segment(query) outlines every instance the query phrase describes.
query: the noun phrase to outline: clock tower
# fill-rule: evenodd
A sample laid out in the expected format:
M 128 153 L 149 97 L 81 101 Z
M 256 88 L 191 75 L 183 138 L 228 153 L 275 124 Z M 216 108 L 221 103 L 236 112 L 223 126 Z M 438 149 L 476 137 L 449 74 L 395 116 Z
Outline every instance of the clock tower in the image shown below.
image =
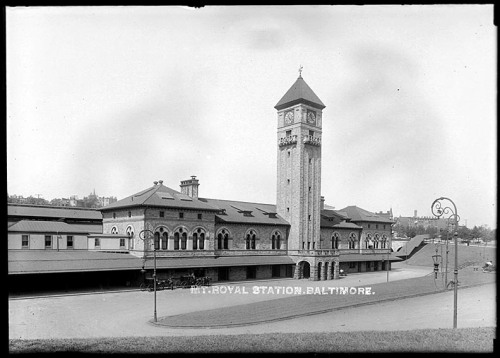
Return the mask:
M 298 255 L 300 250 L 314 250 L 320 248 L 321 169 L 322 110 L 326 107 L 299 74 L 297 80 L 276 105 L 278 122 L 277 131 L 277 213 L 291 224 L 288 240 L 288 249 L 290 254 Z

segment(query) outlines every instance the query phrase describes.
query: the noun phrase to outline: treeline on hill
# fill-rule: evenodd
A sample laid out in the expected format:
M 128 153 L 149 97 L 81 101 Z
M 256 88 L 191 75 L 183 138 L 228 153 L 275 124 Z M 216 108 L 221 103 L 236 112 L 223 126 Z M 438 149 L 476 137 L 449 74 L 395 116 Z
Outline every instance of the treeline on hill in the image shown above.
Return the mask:
M 25 198 L 14 195 L 10 196 L 8 194 L 7 202 L 17 204 L 37 205 L 56 206 L 71 206 L 68 204 L 69 200 L 67 199 L 61 199 L 57 198 L 50 201 L 40 197 L 36 197 L 30 196 Z M 90 208 L 98 208 L 103 206 L 98 197 L 91 195 L 75 201 L 75 206 L 79 207 Z
M 410 227 L 402 225 L 396 224 L 393 228 L 396 237 L 407 237 L 412 238 L 417 235 L 428 234 L 432 238 L 437 237 L 441 234 L 441 239 L 445 240 L 446 238 L 453 239 L 453 233 L 451 229 L 447 232 L 446 228 L 439 230 L 438 228 L 429 226 L 425 227 L 421 225 Z M 480 239 L 486 242 L 496 239 L 496 229 L 491 229 L 485 225 L 481 226 L 475 226 L 471 229 L 464 226 L 459 226 L 458 233 L 458 237 L 464 242 L 469 242 L 476 239 Z

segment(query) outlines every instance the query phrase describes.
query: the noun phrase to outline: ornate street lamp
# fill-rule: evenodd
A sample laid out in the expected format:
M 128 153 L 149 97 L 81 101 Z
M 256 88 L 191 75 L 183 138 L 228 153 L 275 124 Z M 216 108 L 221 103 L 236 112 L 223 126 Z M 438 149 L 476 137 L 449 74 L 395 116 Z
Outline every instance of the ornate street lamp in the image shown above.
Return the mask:
M 438 254 L 438 246 L 436 243 L 436 254 L 432 256 L 434 267 L 435 279 L 437 279 L 438 272 L 439 270 L 439 266 L 442 260 L 442 256 Z
M 452 200 L 448 198 L 444 197 L 440 197 L 433 202 L 431 206 L 431 210 L 434 216 L 438 218 L 446 214 L 451 214 L 450 218 L 453 217 L 455 224 L 455 230 L 458 229 L 458 222 L 459 218 L 456 206 Z M 455 259 L 454 278 L 453 282 L 454 290 L 454 304 L 453 325 L 453 329 L 457 328 L 457 300 L 458 288 L 457 290 L 458 282 L 458 233 L 455 231 L 454 235 L 455 237 Z M 454 208 L 447 206 L 446 201 L 450 202 Z M 448 286 L 448 283 L 445 284 Z
M 157 311 L 156 306 L 157 299 L 156 294 L 157 290 L 156 285 L 156 245 L 157 244 L 153 243 L 153 251 L 154 265 L 153 276 L 154 298 L 154 322 L 157 322 Z M 154 233 L 150 230 L 144 229 L 146 230 L 142 230 L 139 234 L 139 238 L 144 242 L 144 248 L 149 247 L 149 239 L 150 241 L 154 237 Z M 141 272 L 145 273 L 144 266 L 143 267 L 141 271 Z

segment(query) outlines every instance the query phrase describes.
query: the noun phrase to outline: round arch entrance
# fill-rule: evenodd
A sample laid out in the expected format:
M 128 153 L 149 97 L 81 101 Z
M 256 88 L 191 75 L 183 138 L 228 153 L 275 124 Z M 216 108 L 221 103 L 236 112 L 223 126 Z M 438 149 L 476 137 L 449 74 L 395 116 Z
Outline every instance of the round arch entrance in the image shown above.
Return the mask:
M 311 270 L 309 262 L 305 261 L 304 261 L 301 263 L 302 267 L 302 278 L 308 279 L 310 278 L 310 274 Z

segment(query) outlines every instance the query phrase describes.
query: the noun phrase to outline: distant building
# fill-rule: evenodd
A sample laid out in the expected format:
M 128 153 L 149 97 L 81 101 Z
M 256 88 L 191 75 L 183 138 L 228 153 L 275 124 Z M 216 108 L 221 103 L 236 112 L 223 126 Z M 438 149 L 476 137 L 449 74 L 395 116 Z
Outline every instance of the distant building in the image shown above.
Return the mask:
M 409 228 L 415 228 L 419 226 L 422 226 L 426 229 L 430 227 L 436 228 L 439 233 L 440 229 L 444 230 L 448 227 L 448 218 L 439 218 L 431 216 L 417 216 L 417 210 L 414 211 L 414 216 L 410 217 L 404 217 L 400 216 L 394 219 L 396 228 L 399 225 Z M 449 224 L 453 224 L 453 220 L 451 220 Z
M 116 202 L 117 202 L 117 198 L 115 197 L 99 197 L 99 199 L 100 207 L 104 207 Z

